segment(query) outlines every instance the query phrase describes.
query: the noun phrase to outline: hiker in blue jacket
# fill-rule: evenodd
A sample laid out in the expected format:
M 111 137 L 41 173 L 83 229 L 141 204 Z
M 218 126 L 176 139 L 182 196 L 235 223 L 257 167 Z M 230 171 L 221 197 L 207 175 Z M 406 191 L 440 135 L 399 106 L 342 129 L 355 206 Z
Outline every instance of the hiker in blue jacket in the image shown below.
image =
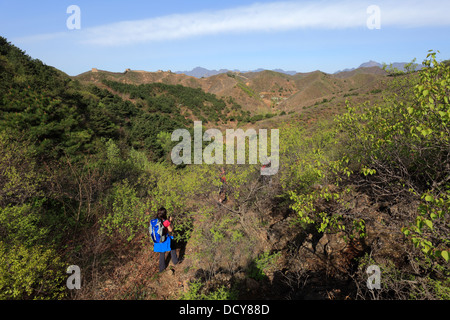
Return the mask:
M 165 241 L 160 243 L 154 243 L 154 252 L 160 252 L 159 259 L 159 272 L 164 271 L 166 267 L 165 258 L 165 252 L 171 252 L 171 258 L 174 265 L 178 264 L 178 259 L 175 248 L 172 247 L 173 243 L 173 236 L 167 233 L 173 232 L 172 222 L 172 217 L 167 218 L 167 210 L 162 206 L 157 212 L 157 217 L 161 222 L 163 226 L 163 234 L 168 235 Z

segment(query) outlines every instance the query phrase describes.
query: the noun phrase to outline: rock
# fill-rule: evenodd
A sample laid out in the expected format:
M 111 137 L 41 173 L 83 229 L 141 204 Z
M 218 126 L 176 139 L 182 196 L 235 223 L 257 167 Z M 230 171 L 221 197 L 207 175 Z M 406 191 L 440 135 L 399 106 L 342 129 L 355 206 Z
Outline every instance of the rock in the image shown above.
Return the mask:
M 329 250 L 329 254 L 341 252 L 347 245 L 346 241 L 344 239 L 344 233 L 340 232 L 341 233 L 327 235 L 328 241 Z
M 329 244 L 329 240 L 327 234 L 324 234 L 320 239 L 317 244 L 315 250 L 317 254 L 322 254 L 326 256 L 327 256 L 331 253 L 331 249 L 328 244 Z
M 274 224 L 268 229 L 267 234 L 267 238 L 272 245 L 274 250 L 280 250 L 286 247 L 288 243 L 292 241 L 296 237 L 296 233 L 292 229 L 290 225 L 289 218 L 278 222 Z
M 329 259 L 333 259 L 339 255 L 342 254 L 343 250 L 347 247 L 347 243 L 344 240 L 344 233 L 340 233 L 336 234 L 324 234 L 319 240 L 315 248 L 316 250 L 316 254 L 323 255 Z
M 302 245 L 302 247 L 306 249 L 311 252 L 314 252 L 313 240 L 313 236 L 312 234 L 308 234 L 308 235 L 305 239 Z

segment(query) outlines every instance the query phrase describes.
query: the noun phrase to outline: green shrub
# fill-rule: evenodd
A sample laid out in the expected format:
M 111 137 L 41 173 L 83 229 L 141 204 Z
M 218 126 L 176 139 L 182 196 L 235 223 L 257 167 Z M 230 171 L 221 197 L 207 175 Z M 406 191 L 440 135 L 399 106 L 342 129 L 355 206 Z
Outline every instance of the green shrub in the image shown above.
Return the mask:
M 148 219 L 145 214 L 148 204 L 137 196 L 136 191 L 130 183 L 125 179 L 114 187 L 112 192 L 106 200 L 106 206 L 108 213 L 100 219 L 101 231 L 103 233 L 110 237 L 120 237 L 130 242 L 140 231 L 144 230 Z
M 220 286 L 216 289 L 211 290 L 208 292 L 204 292 L 205 290 L 204 286 L 200 280 L 194 280 L 189 283 L 189 290 L 181 295 L 180 300 L 237 300 L 237 294 L 235 290 L 229 289 L 225 285 Z
M 365 183 L 371 190 L 375 198 L 387 200 L 402 196 L 409 201 L 419 202 L 418 211 L 414 214 L 404 213 L 401 218 L 402 223 L 396 225 L 418 250 L 422 255 L 419 260 L 422 267 L 429 270 L 433 269 L 436 274 L 434 280 L 440 281 L 449 275 L 449 252 L 450 242 L 448 238 L 450 227 L 448 223 L 450 203 L 450 148 L 450 66 L 436 61 L 436 52 L 430 52 L 423 63 L 425 67 L 417 74 L 397 76 L 391 83 L 393 93 L 387 97 L 382 105 L 369 106 L 365 104 L 357 108 L 348 106 L 348 112 L 338 118 L 337 122 L 344 135 L 344 146 L 351 163 L 364 179 Z
M 11 206 L 9 205 L 4 208 L 0 208 L 0 228 L 3 241 L 4 240 L 8 243 L 21 243 L 27 246 L 34 245 L 44 238 L 48 234 L 49 230 L 40 226 L 41 219 L 40 205 L 25 204 L 23 205 Z
M 65 271 L 65 265 L 58 256 L 54 250 L 40 246 L 28 248 L 22 245 L 6 246 L 4 242 L 0 242 L 0 299 L 17 299 L 21 300 L 28 299 L 61 299 L 65 297 L 66 293 L 65 282 L 66 278 Z
M 271 253 L 267 251 L 259 255 L 253 262 L 250 266 L 247 271 L 247 275 L 251 278 L 257 280 L 261 280 L 267 277 L 267 272 L 276 268 L 276 264 L 282 253 L 280 252 Z

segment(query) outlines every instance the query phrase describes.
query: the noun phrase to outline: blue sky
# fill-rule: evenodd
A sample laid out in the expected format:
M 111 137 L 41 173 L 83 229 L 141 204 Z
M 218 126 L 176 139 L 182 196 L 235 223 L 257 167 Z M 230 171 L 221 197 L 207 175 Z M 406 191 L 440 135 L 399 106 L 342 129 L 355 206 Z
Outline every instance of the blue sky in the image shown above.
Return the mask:
M 301 72 L 320 70 L 331 73 L 341 69 L 358 66 L 362 63 L 371 60 L 382 62 L 408 62 L 415 58 L 420 62 L 425 58 L 428 50 L 439 50 L 441 59 L 450 59 L 450 0 L 339 0 L 335 1 L 325 0 L 314 1 L 236 0 L 218 1 L 182 0 L 148 1 L 134 0 L 121 1 L 47 0 L 43 1 L 1 0 L 0 5 L 0 34 L 32 56 L 71 75 L 76 75 L 94 68 L 121 72 L 127 68 L 151 71 L 161 70 L 184 71 L 200 66 L 210 69 L 229 69 L 252 70 L 259 68 L 272 69 L 279 68 Z M 80 7 L 80 30 L 69 30 L 66 23 L 71 16 L 66 10 L 71 4 Z M 374 11 L 366 11 L 373 4 L 380 9 L 380 29 L 369 29 L 367 21 L 372 21 Z

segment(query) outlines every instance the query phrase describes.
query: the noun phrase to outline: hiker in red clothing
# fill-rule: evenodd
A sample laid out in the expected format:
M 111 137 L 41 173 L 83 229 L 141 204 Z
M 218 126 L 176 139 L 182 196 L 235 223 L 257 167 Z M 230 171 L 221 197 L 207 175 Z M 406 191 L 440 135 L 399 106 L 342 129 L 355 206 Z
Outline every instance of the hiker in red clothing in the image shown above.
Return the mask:
M 219 191 L 219 197 L 218 202 L 222 204 L 223 202 L 224 204 L 227 200 L 226 191 L 225 185 L 226 187 L 226 179 L 225 170 L 222 166 L 221 170 L 221 174 L 220 177 L 221 185 Z
M 161 235 L 164 235 L 165 241 L 161 242 L 154 243 L 154 252 L 159 252 L 159 272 L 164 271 L 166 267 L 165 256 L 166 252 L 170 252 L 171 258 L 174 265 L 178 264 L 178 258 L 175 249 L 173 245 L 173 236 L 169 234 L 173 231 L 172 221 L 172 217 L 167 218 L 167 211 L 164 207 L 160 207 L 162 208 L 158 209 L 156 218 L 153 220 L 159 220 L 163 229 L 161 231 Z
M 267 184 L 268 183 L 270 185 L 272 181 L 272 180 L 271 176 L 263 175 L 260 176 L 260 180 L 263 184 Z M 271 168 L 271 162 L 270 160 L 264 164 L 261 168 L 261 172 L 265 169 Z

